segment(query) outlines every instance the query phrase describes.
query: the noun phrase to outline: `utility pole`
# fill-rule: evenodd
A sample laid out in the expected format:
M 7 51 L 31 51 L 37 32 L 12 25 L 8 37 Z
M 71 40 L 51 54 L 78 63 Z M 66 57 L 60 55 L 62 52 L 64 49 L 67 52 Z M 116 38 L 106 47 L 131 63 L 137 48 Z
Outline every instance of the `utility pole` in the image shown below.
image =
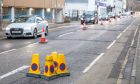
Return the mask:
M 97 13 L 98 23 L 99 21 L 99 2 L 96 0 L 95 1 L 95 2 L 97 9 Z
M 0 0 L 0 32 L 2 29 L 2 23 L 3 19 L 2 10 L 3 2 L 4 1 Z

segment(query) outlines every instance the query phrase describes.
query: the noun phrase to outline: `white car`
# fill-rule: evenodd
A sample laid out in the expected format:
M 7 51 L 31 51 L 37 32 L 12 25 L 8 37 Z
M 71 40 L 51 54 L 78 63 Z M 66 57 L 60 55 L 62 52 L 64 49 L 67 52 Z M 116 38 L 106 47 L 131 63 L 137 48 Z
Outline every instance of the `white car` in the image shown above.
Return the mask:
M 21 16 L 15 19 L 14 23 L 12 23 L 6 27 L 6 33 L 5 33 L 8 39 L 10 38 L 17 37 L 32 37 L 37 38 L 38 35 L 41 35 L 42 31 L 42 28 L 46 29 L 45 30 L 45 35 L 49 34 L 48 33 L 48 22 L 40 17 L 36 15 L 32 16 Z

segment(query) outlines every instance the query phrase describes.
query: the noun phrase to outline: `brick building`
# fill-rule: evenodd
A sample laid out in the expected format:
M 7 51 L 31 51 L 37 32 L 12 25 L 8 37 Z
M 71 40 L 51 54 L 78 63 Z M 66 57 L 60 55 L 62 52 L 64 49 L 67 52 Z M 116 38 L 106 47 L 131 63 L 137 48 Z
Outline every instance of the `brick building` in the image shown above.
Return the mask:
M 14 21 L 15 17 L 17 17 L 21 15 L 38 15 L 51 21 L 54 21 L 60 23 L 58 22 L 63 22 L 63 9 L 65 1 L 63 0 L 3 0 L 3 19 L 8 19 L 12 21 Z

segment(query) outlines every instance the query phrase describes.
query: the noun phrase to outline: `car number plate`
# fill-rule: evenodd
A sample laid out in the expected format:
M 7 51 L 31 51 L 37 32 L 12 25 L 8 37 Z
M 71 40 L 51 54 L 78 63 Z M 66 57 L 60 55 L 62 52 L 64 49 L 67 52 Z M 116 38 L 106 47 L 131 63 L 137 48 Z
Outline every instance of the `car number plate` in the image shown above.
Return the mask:
M 21 33 L 21 31 L 12 31 L 12 33 Z

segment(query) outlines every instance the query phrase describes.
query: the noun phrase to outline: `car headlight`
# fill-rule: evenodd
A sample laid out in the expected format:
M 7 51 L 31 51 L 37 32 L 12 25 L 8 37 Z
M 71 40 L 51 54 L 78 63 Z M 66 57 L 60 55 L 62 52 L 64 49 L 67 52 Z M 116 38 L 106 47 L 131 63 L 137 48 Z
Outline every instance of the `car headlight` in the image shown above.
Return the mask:
M 82 17 L 81 20 L 84 20 Z
M 94 17 L 90 19 L 92 20 L 96 19 L 94 18 Z
M 10 27 L 6 27 L 6 31 L 9 31 L 10 29 Z

